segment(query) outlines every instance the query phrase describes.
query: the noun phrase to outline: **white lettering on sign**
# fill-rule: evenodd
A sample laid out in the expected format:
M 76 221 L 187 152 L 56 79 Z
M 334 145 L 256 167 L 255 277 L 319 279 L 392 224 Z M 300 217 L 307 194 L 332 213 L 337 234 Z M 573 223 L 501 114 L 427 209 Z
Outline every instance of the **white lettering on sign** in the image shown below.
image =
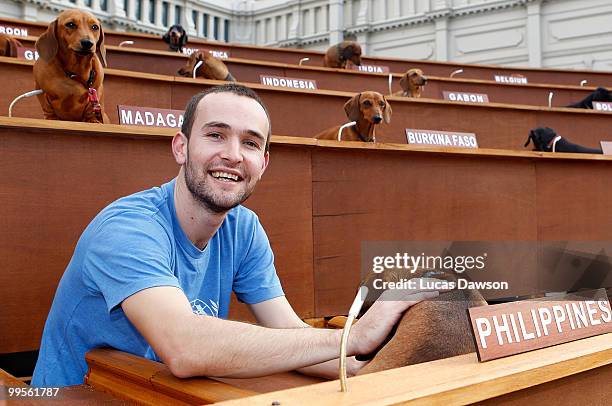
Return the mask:
M 260 80 L 262 84 L 268 86 L 288 88 L 297 89 L 306 89 L 313 90 L 317 89 L 316 81 L 307 79 L 286 78 L 274 76 L 264 75 L 260 75 Z
M 476 137 L 475 133 L 446 132 L 448 131 L 435 131 L 416 129 L 405 129 L 408 144 L 415 145 L 440 146 L 445 147 L 472 148 L 478 148 Z
M 612 311 L 604 289 L 600 289 L 591 297 L 578 297 L 579 293 L 562 297 L 529 300 L 469 309 L 470 320 L 475 335 L 479 359 L 483 361 L 545 347 L 612 331 Z
M 466 102 L 479 103 L 489 103 L 488 95 L 486 94 L 473 93 L 459 92 L 443 91 L 444 98 L 445 100 Z
M 361 72 L 374 73 L 389 73 L 391 69 L 387 66 L 369 65 L 351 65 L 351 70 L 356 70 Z
M 608 112 L 612 112 L 612 103 L 610 102 L 601 102 L 593 101 L 593 106 L 595 110 L 600 111 Z
M 17 57 L 21 59 L 24 59 L 30 61 L 34 61 L 38 59 L 39 55 L 37 51 L 33 48 L 23 47 L 18 47 L 17 49 L 18 53 Z
M 183 48 L 183 54 L 189 56 L 194 53 L 199 51 L 206 52 L 206 51 L 216 58 L 221 59 L 228 59 L 230 54 L 226 51 L 222 50 L 210 50 L 194 48 Z
M 162 109 L 119 105 L 118 108 L 120 125 L 135 125 L 156 127 L 179 128 L 182 126 L 184 119 L 184 111 L 180 110 Z
M 494 75 L 495 81 L 499 83 L 521 84 L 527 84 L 528 82 L 527 78 L 523 76 L 512 76 Z
M 12 36 L 27 37 L 28 33 L 27 29 L 0 25 L 0 34 L 6 34 Z

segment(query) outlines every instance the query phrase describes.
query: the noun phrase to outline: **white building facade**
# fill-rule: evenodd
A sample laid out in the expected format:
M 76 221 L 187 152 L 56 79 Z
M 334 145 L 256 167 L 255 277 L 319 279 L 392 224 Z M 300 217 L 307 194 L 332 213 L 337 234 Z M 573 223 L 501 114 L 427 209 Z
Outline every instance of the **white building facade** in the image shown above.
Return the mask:
M 192 36 L 221 41 L 281 47 L 298 47 L 321 50 L 340 41 L 346 36 L 355 38 L 361 43 L 366 55 L 472 63 L 500 64 L 511 66 L 521 66 L 612 70 L 612 1 L 608 0 L 235 0 L 231 1 L 155 0 L 1 0 L 1 16 L 36 21 L 51 21 L 59 11 L 72 7 L 87 8 L 97 15 L 108 29 L 161 34 L 172 24 L 182 24 Z

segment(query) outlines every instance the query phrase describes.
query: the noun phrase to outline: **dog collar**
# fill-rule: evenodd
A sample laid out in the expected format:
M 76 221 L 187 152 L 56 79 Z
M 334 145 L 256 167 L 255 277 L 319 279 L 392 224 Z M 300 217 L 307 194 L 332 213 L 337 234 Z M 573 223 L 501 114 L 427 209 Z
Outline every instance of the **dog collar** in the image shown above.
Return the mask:
M 84 85 L 87 90 L 88 96 L 88 100 L 92 105 L 94 113 L 96 117 L 99 121 L 103 122 L 101 105 L 97 94 L 97 90 L 93 86 L 95 79 L 95 69 L 92 68 L 88 79 L 86 82 L 80 78 L 77 74 L 72 73 L 68 71 L 65 72 L 67 76 L 76 81 Z
M 555 151 L 556 147 L 556 144 L 562 137 L 558 135 L 557 135 L 547 144 L 547 148 L 551 148 L 552 153 L 553 152 L 557 152 Z

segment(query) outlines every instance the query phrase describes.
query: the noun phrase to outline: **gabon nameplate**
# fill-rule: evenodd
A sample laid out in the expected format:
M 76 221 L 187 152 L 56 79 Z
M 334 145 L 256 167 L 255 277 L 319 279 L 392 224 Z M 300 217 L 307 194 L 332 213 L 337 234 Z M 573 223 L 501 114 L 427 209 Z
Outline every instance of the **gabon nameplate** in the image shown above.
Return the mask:
M 468 311 L 477 349 L 478 359 L 482 362 L 555 345 L 593 336 L 612 332 L 612 311 L 605 289 L 560 296 L 470 308 Z
M 465 92 L 447 91 L 443 91 L 443 96 L 445 100 L 454 101 L 464 102 L 479 103 L 488 103 L 489 99 L 487 94 L 473 93 Z

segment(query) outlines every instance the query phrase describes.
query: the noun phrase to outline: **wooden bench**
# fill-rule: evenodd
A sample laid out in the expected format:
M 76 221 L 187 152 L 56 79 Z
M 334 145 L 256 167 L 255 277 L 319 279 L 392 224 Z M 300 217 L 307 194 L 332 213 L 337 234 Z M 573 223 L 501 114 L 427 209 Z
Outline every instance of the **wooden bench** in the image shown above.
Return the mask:
M 346 314 L 359 280 L 361 241 L 390 240 L 484 241 L 491 240 L 526 241 L 592 240 L 604 242 L 612 240 L 612 222 L 608 203 L 612 198 L 612 157 L 574 154 L 555 155 L 542 153 L 493 150 L 460 150 L 417 148 L 404 145 L 341 143 L 304 138 L 273 136 L 269 169 L 246 205 L 258 213 L 275 253 L 277 271 L 290 302 L 302 319 Z M 171 130 L 0 117 L 0 137 L 3 153 L 3 175 L 0 187 L 4 192 L 0 212 L 5 231 L 0 236 L 0 253 L 6 260 L 0 276 L 0 330 L 12 333 L 0 336 L 0 353 L 37 350 L 44 324 L 57 285 L 83 229 L 99 210 L 119 197 L 160 184 L 176 176 L 177 168 L 170 151 Z M 523 269 L 525 275 L 535 274 L 537 259 L 531 257 L 514 260 L 510 269 Z M 234 319 L 251 320 L 246 308 L 233 303 L 230 315 Z M 511 281 L 523 274 L 504 269 L 500 277 Z M 34 246 L 38 255 L 30 255 Z
M 592 147 L 598 146 L 600 141 L 608 139 L 611 114 L 580 109 L 533 107 L 492 103 L 483 105 L 427 99 L 409 99 L 397 97 L 389 97 L 394 113 L 390 124 L 381 126 L 377 133 L 377 141 L 391 143 L 406 143 L 405 128 L 448 131 L 473 132 L 477 134 L 479 147 L 521 150 L 530 130 L 541 125 L 554 128 L 558 133 L 576 143 Z M 324 130 L 347 121 L 343 106 L 354 93 L 322 90 L 313 91 L 273 88 L 256 84 L 250 84 L 260 95 L 270 111 L 274 133 L 305 137 L 312 137 Z M 108 69 L 105 76 L 105 105 L 112 122 L 118 123 L 117 105 L 128 105 L 182 110 L 190 98 L 197 92 L 221 82 L 131 72 Z M 0 97 L 0 111 L 8 111 L 8 106 L 14 97 L 34 88 L 31 75 L 32 63 L 11 58 L 0 58 L 0 68 L 7 82 L 6 88 Z M 21 117 L 42 118 L 42 111 L 37 100 L 31 98 L 20 102 L 14 109 L 14 115 Z
M 612 86 L 612 73 L 586 70 L 551 69 L 489 65 L 469 64 L 449 62 L 428 61 L 386 57 L 373 57 L 365 55 L 363 59 L 363 64 L 388 66 L 393 73 L 402 73 L 411 68 L 420 68 L 432 76 L 448 77 L 451 73 L 462 68 L 461 78 L 488 80 L 494 80 L 494 75 L 501 75 L 508 76 L 517 74 L 527 76 L 529 83 L 552 83 L 568 85 L 579 85 L 582 80 L 587 80 L 590 86 Z M 226 43 L 191 38 L 187 44 L 187 48 L 201 48 L 228 52 L 231 57 L 252 60 L 269 61 L 292 64 L 297 64 L 301 59 L 307 57 L 311 59 L 305 64 L 312 66 L 323 66 L 323 52 L 301 49 L 278 48 Z M 135 42 L 132 48 L 139 48 L 161 50 L 167 50 L 167 45 L 161 39 L 160 35 L 133 33 L 115 32 L 105 29 L 105 44 L 110 45 L 119 45 L 122 41 L 130 40 Z M 6 18 L 0 18 L 0 22 L 14 26 L 27 28 L 29 36 L 38 36 L 47 29 L 47 23 L 38 23 Z
M 315 384 L 310 378 L 289 374 L 284 374 L 254 379 L 231 380 L 231 384 L 217 382 L 207 378 L 178 379 L 173 377 L 164 365 L 112 350 L 93 350 L 86 357 L 89 367 L 86 382 L 98 391 L 108 391 L 114 396 L 141 404 L 178 404 L 172 402 L 183 402 L 187 404 L 200 404 L 220 401 L 225 405 L 317 404 L 391 405 L 404 404 L 470 404 L 493 405 L 500 404 L 519 405 L 528 402 L 533 405 L 556 404 L 606 404 L 612 394 L 612 386 L 608 385 L 612 377 L 612 333 L 610 333 L 479 364 L 474 353 L 351 378 L 348 381 L 348 392 L 340 393 L 338 380 Z M 236 386 L 256 386 L 264 394 L 257 394 Z M 276 386 L 296 386 L 289 389 L 271 391 Z

